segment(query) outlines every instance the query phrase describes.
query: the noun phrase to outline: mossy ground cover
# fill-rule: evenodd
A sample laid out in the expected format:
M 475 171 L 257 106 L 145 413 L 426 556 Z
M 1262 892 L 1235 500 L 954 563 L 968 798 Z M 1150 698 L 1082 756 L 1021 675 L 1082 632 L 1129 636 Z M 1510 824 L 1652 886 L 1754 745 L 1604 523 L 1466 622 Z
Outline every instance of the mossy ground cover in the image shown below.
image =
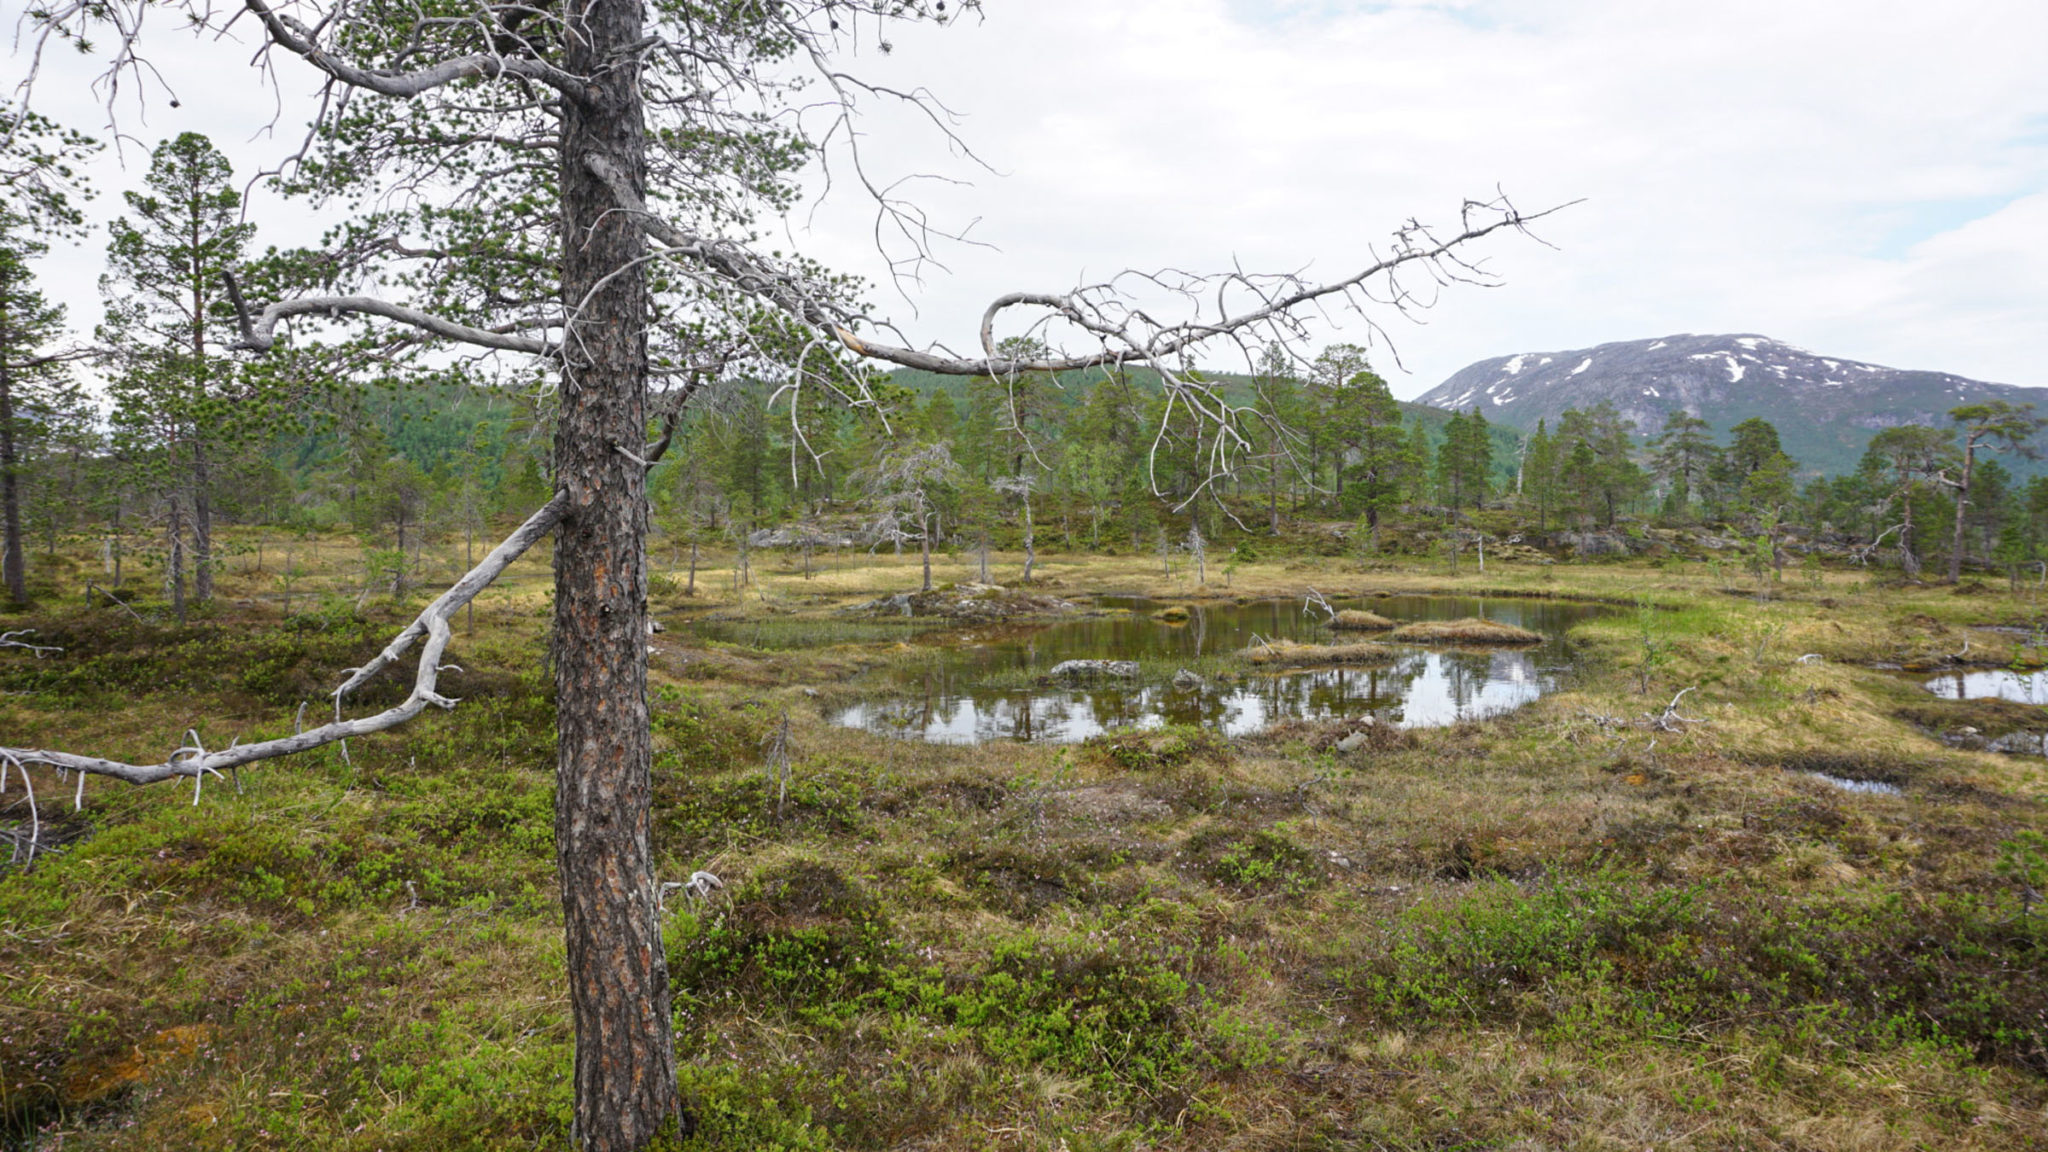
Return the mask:
M 832 556 L 808 579 L 761 554 L 743 596 L 703 571 L 696 598 L 665 584 L 656 611 L 671 622 L 710 612 L 776 621 L 748 643 L 703 643 L 679 627 L 654 637 L 658 861 L 667 880 L 709 869 L 727 882 L 707 899 L 671 894 L 665 925 L 685 1083 L 710 1149 L 2040 1148 L 2048 1126 L 2048 915 L 2022 895 L 2048 815 L 2043 762 L 1951 748 L 1938 737 L 1967 721 L 1887 665 L 2028 661 L 2040 604 L 2002 593 L 1887 586 L 1855 571 L 1756 589 L 1703 565 L 1373 566 L 1333 559 L 1240 564 L 1228 590 L 1161 573 L 1157 559 L 1040 557 L 1062 596 L 1107 589 L 1172 597 L 1437 591 L 1584 597 L 1629 606 L 1572 634 L 1580 669 L 1563 691 L 1497 720 L 1376 738 L 1345 754 L 1310 723 L 1234 741 L 1191 729 L 1116 735 L 1076 746 L 923 746 L 825 726 L 819 711 L 852 672 L 914 657 L 890 633 L 848 627 L 809 647 L 779 642 L 844 604 L 916 586 L 915 558 Z M 0 1130 L 18 1147 L 442 1149 L 565 1146 L 570 1048 L 552 864 L 552 701 L 544 669 L 545 561 L 533 560 L 458 633 L 447 684 L 462 706 L 396 732 L 209 782 L 196 808 L 189 788 L 90 782 L 79 814 L 65 784 L 37 775 L 39 808 L 61 849 L 0 876 Z M 251 563 L 225 573 L 223 604 L 184 627 L 61 598 L 6 622 L 67 649 L 46 660 L 0 653 L 0 727 L 9 742 L 155 758 L 193 727 L 208 743 L 273 735 L 386 639 L 406 607 L 351 593 L 345 552 L 329 548 L 286 619 L 273 581 Z M 786 776 L 763 753 L 785 714 L 792 729 Z M 1812 773 L 1894 784 L 1896 794 L 1847 792 Z M 16 780 L 0 818 L 11 829 L 25 816 Z

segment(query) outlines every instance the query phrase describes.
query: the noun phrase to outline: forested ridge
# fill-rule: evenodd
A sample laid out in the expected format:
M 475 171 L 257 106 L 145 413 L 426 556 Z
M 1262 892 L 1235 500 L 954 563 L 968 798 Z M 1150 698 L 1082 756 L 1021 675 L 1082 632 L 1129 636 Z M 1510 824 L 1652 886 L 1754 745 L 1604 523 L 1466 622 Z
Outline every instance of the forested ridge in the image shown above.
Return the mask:
M 1821 476 L 1782 452 L 1778 428 L 1751 417 L 1721 441 L 1683 410 L 1655 429 L 1637 428 L 1603 402 L 1520 434 L 1483 416 L 1397 402 L 1361 347 L 1336 343 L 1311 356 L 1272 347 L 1257 370 L 1199 377 L 1232 411 L 1236 447 L 1220 470 L 1213 430 L 1146 366 L 970 378 L 902 368 L 873 379 L 860 406 L 745 365 L 707 375 L 674 418 L 675 450 L 649 476 L 656 532 L 672 547 L 806 537 L 847 547 L 1024 548 L 1120 552 L 1186 549 L 1192 538 L 1231 549 L 1411 553 L 1513 543 L 1568 557 L 1649 549 L 1648 529 L 1698 530 L 1700 538 L 1785 561 L 1784 548 L 1918 569 L 1947 560 L 2016 573 L 2038 563 L 2048 538 L 2048 477 L 2019 480 L 1991 449 L 2031 458 L 2033 429 L 2025 405 L 1963 406 L 1948 427 L 1903 426 L 1880 433 L 1853 472 Z M 549 491 L 549 393 L 460 364 L 395 369 L 373 350 L 251 364 L 236 358 L 226 277 L 273 281 L 303 274 L 303 255 L 257 250 L 225 160 L 202 135 L 165 141 L 110 232 L 105 312 L 90 332 L 37 291 L 34 263 L 51 234 L 77 235 L 76 220 L 7 222 L 0 343 L 15 361 L 2 410 L 11 594 L 26 597 L 33 544 L 52 554 L 64 540 L 97 540 L 115 585 L 144 572 L 177 611 L 208 594 L 215 520 L 292 532 L 355 531 L 379 557 L 364 579 L 406 581 L 423 540 L 475 535 L 540 505 Z M 920 448 L 943 457 L 917 484 L 918 522 L 900 516 L 904 484 L 882 464 Z M 1044 357 L 1043 345 L 1015 339 L 1006 353 Z

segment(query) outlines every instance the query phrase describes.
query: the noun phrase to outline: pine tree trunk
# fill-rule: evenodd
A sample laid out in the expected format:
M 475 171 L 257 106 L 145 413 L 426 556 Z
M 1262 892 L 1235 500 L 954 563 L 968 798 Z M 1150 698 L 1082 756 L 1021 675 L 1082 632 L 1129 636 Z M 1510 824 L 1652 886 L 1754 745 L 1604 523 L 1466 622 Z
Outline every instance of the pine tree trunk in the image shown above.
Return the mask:
M 1024 493 L 1024 537 L 1025 559 L 1021 579 L 1022 584 L 1029 585 L 1032 581 L 1036 558 L 1035 547 L 1035 535 L 1029 491 Z
M 1970 488 L 1973 479 L 1974 461 L 1974 443 L 1966 445 L 1962 482 L 1955 492 L 1956 505 L 1951 548 L 1948 566 L 1947 582 L 1952 585 L 1959 584 L 1965 543 L 1966 513 Z
M 1912 549 L 1912 538 L 1914 530 L 1911 506 L 1912 493 L 1908 492 L 1903 501 L 1903 521 L 1899 547 L 1902 571 L 1909 578 L 1917 578 L 1920 570 L 1920 564 Z
M 184 528 L 181 505 L 175 493 L 171 499 L 169 533 L 168 572 L 173 608 L 178 624 L 182 627 L 187 621 L 187 611 L 185 589 L 185 575 Z
M 922 571 L 921 592 L 931 592 L 933 587 L 931 575 L 931 539 L 933 528 L 928 512 L 921 519 L 921 530 L 920 535 Z
M 4 363 L 0 363 L 0 522 L 0 570 L 9 599 L 18 605 L 26 602 L 25 563 L 19 506 L 16 447 L 14 437 L 14 417 L 11 381 Z
M 1276 461 L 1274 472 L 1268 486 L 1269 508 L 1269 534 L 1277 537 L 1280 533 L 1280 522 L 1278 510 L 1278 465 Z
M 570 494 L 570 507 L 556 533 L 554 642 L 559 764 L 555 828 L 564 913 L 570 1006 L 576 1039 L 573 1093 L 575 1136 L 586 1152 L 621 1152 L 643 1148 L 663 1132 L 688 1129 L 678 1090 L 670 1001 L 650 846 L 651 750 L 646 684 L 645 469 L 618 447 L 638 449 L 645 437 L 646 325 L 649 310 L 642 233 L 592 171 L 592 159 L 607 163 L 645 194 L 645 137 L 635 45 L 644 34 L 638 0 L 587 0 L 569 5 L 564 66 L 587 80 L 583 99 L 562 101 L 563 302 L 578 319 L 567 336 L 555 454 L 557 483 Z
M 193 444 L 193 487 L 194 599 L 202 604 L 211 600 L 213 593 L 213 576 L 211 558 L 211 530 L 210 467 L 203 447 L 196 438 Z

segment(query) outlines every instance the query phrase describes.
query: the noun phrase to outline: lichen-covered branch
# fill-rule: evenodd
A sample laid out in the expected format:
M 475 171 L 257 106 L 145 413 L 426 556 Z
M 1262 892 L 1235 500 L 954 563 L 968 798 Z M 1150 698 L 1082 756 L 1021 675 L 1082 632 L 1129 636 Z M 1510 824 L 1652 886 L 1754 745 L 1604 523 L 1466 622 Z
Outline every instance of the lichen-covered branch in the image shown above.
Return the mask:
M 304 59 L 332 79 L 350 87 L 364 89 L 392 97 L 411 98 L 467 78 L 515 77 L 541 83 L 573 98 L 582 95 L 585 86 L 579 78 L 541 60 L 522 55 L 482 52 L 447 58 L 415 71 L 397 71 L 363 68 L 343 60 L 319 46 L 316 32 L 289 16 L 278 13 L 262 0 L 244 0 L 245 7 L 262 23 L 272 43 Z
M 381 317 L 392 320 L 445 339 L 486 348 L 544 356 L 555 355 L 557 346 L 546 340 L 505 331 L 481 329 L 373 297 L 355 295 L 308 297 L 272 303 L 253 319 L 233 275 L 225 277 L 230 299 L 236 311 L 240 337 L 233 347 L 237 350 L 267 352 L 274 348 L 276 340 L 275 327 L 281 320 L 302 315 L 337 317 L 345 314 Z

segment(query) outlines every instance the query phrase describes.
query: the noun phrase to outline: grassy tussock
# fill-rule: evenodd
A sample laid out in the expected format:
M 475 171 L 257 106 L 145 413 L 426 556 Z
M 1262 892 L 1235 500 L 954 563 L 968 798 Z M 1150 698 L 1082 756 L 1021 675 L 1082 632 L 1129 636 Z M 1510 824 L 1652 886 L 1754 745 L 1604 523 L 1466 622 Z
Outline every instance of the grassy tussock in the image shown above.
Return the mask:
M 1374 664 L 1391 662 L 1398 654 L 1395 650 L 1379 643 L 1361 642 L 1338 644 L 1312 644 L 1281 639 L 1245 648 L 1240 654 L 1247 663 L 1269 667 L 1289 667 L 1344 664 Z
M 1484 646 L 1538 644 L 1544 639 L 1539 633 L 1508 624 L 1477 618 L 1466 618 L 1457 620 L 1415 622 L 1395 628 L 1389 635 L 1390 639 L 1404 643 Z
M 1376 632 L 1393 630 L 1397 626 L 1395 622 L 1376 613 L 1366 610 L 1346 609 L 1338 611 L 1329 624 L 1332 629 Z

